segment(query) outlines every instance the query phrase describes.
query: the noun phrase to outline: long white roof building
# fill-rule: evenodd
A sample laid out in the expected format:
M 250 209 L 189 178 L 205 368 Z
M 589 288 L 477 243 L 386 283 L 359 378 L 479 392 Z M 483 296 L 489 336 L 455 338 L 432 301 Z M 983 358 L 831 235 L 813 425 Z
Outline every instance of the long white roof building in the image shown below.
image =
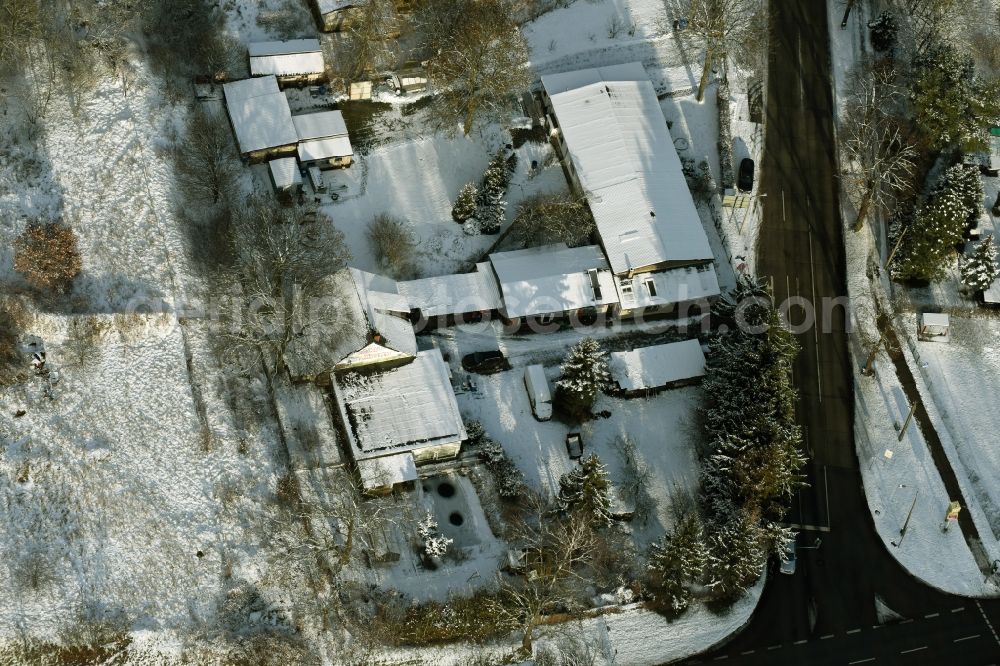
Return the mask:
M 259 76 L 274 75 L 278 76 L 319 75 L 324 74 L 325 64 L 321 46 L 318 39 L 297 39 L 284 41 L 253 42 L 248 44 L 251 76 Z
M 711 261 L 713 254 L 683 174 L 680 160 L 675 149 L 653 87 L 640 63 L 629 64 L 542 76 L 542 82 L 554 113 L 573 174 L 587 197 L 611 268 L 617 274 Z
M 276 78 L 272 75 L 241 80 L 224 84 L 223 90 L 229 115 L 236 134 L 240 152 L 245 153 L 296 144 L 298 140 L 287 99 L 279 89 Z

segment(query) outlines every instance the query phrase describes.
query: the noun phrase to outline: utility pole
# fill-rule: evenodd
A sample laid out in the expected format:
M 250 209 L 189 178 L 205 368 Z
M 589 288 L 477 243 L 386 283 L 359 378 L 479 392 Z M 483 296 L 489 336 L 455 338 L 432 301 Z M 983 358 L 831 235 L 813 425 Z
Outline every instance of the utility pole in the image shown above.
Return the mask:
M 907 430 L 909 424 L 912 419 L 916 406 L 916 401 L 911 406 L 908 414 L 900 430 L 898 437 L 898 441 L 902 441 L 903 438 Z
M 908 226 L 902 229 L 898 238 L 886 260 L 885 264 L 882 268 L 887 271 L 895 254 L 899 248 L 904 237 L 909 228 Z
M 846 10 L 841 23 L 841 29 L 846 29 L 849 18 L 850 13 L 852 9 L 856 2 L 856 0 L 848 0 Z
M 918 492 L 920 491 L 916 490 L 915 496 L 903 525 L 900 531 L 900 538 L 898 542 L 893 541 L 892 544 L 897 547 L 901 547 L 902 542 L 907 530 L 909 522 L 917 500 Z
M 867 357 L 866 362 L 861 372 L 866 376 L 871 376 L 873 373 L 873 366 L 879 349 L 885 340 L 885 335 L 884 331 L 880 331 L 880 335 L 879 339 Z

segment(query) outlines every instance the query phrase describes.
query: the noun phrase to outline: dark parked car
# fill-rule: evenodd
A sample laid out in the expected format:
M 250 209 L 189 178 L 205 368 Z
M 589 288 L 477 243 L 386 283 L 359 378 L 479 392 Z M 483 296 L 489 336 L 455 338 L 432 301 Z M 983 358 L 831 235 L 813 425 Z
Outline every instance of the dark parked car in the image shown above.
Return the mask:
M 496 351 L 476 352 L 465 356 L 462 360 L 462 366 L 464 370 L 479 374 L 487 375 L 510 369 L 510 365 L 501 351 Z
M 737 182 L 738 189 L 744 192 L 751 192 L 753 188 L 755 167 L 753 159 L 745 158 L 741 162 L 739 168 Z
M 580 433 L 568 433 L 566 437 L 566 446 L 569 457 L 574 460 L 578 460 L 582 457 L 584 445 Z

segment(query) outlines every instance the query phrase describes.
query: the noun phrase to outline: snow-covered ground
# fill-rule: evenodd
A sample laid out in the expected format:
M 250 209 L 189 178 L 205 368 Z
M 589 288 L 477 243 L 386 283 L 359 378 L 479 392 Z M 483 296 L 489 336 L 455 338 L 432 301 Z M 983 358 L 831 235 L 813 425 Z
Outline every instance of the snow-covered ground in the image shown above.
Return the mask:
M 475 261 L 497 238 L 491 235 L 470 236 L 451 217 L 452 206 L 459 189 L 468 182 L 479 182 L 488 163 L 498 149 L 511 140 L 496 127 L 489 127 L 487 132 L 455 137 L 439 134 L 396 142 L 377 148 L 346 170 L 324 175 L 328 186 L 333 192 L 343 192 L 339 200 L 324 206 L 338 228 L 344 232 L 353 256 L 352 265 L 372 272 L 378 269 L 365 235 L 368 223 L 376 214 L 388 213 L 407 222 L 416 236 L 419 277 L 435 276 L 460 271 L 467 262 Z M 549 144 L 528 141 L 516 150 L 518 161 L 507 195 L 507 221 L 512 221 L 516 205 L 525 198 L 540 192 L 567 192 L 566 180 Z M 532 172 L 532 162 L 540 167 Z
M 898 440 L 898 431 L 906 419 L 909 404 L 891 361 L 883 352 L 877 357 L 875 377 L 865 377 L 859 371 L 878 335 L 873 322 L 873 301 L 877 299 L 888 310 L 885 280 L 873 282 L 866 277 L 867 266 L 881 263 L 873 236 L 867 227 L 862 233 L 846 232 L 848 289 L 853 305 L 853 331 L 850 343 L 854 364 L 856 445 L 866 494 L 876 529 L 887 549 L 911 574 L 933 586 L 951 593 L 974 596 L 998 593 L 995 584 L 984 582 L 982 573 L 958 526 L 953 524 L 947 531 L 942 529 L 949 498 L 926 442 L 915 421 L 910 423 L 902 441 Z M 860 27 L 866 19 L 863 11 L 854 13 L 847 30 L 839 29 L 844 6 L 838 2 L 828 2 L 833 70 L 836 86 L 842 89 L 846 76 L 865 44 L 864 30 Z M 981 534 L 992 534 L 979 509 L 973 507 L 973 517 Z M 849 219 L 850 203 L 843 196 L 844 219 Z M 936 429 L 944 444 L 946 436 L 938 425 Z M 927 404 L 928 412 L 934 412 L 934 404 Z M 964 495 L 969 485 L 962 483 Z M 905 523 L 905 536 L 900 533 Z

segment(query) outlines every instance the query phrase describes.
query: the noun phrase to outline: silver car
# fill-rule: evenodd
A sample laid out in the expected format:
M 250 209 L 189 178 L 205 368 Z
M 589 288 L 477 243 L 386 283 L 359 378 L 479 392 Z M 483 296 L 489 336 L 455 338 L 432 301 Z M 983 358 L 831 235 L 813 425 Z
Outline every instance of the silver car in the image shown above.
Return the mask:
M 797 544 L 794 540 L 787 543 L 780 564 L 780 571 L 782 574 L 791 575 L 795 573 L 796 567 Z

